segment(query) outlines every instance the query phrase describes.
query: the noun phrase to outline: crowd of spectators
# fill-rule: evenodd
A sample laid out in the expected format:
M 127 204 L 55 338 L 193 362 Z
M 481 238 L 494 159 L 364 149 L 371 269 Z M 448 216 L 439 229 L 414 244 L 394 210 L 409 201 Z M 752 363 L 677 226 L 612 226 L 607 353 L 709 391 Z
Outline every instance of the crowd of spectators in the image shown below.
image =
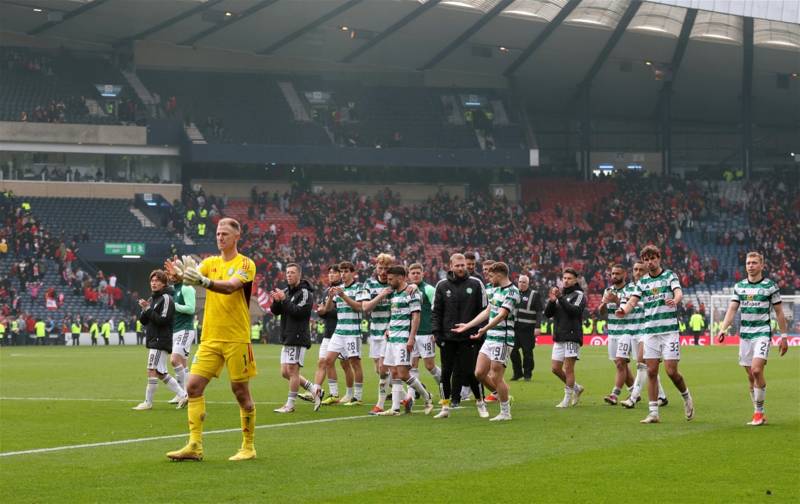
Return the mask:
M 79 264 L 77 254 L 81 242 L 88 240 L 88 234 L 76 231 L 72 238 L 63 233 L 58 236 L 52 234 L 35 218 L 35 210 L 22 198 L 17 198 L 10 192 L 0 193 L 0 298 L 0 322 L 7 327 L 15 320 L 26 326 L 34 324 L 36 319 L 43 319 L 45 313 L 53 313 L 54 318 L 58 317 L 57 311 L 62 313 L 68 296 L 82 300 L 82 306 L 90 307 L 101 305 L 126 317 L 135 312 L 135 301 L 138 297 L 138 293 L 121 290 L 114 273 L 107 275 L 100 270 L 92 274 Z M 82 324 L 91 323 L 91 319 L 77 313 L 63 315 L 71 320 L 82 317 Z M 56 275 L 47 276 L 51 268 L 58 270 Z
M 800 207 L 798 184 L 785 182 L 776 187 L 760 183 L 747 202 L 726 199 L 720 182 L 688 182 L 682 179 L 632 177 L 615 180 L 616 190 L 585 211 L 575 211 L 568 200 L 554 206 L 554 219 L 547 221 L 534 217 L 541 208 L 540 201 L 515 202 L 481 193 L 462 198 L 442 193 L 417 205 L 402 205 L 398 196 L 387 189 L 373 197 L 351 193 L 313 193 L 296 188 L 285 194 L 252 193 L 248 217 L 263 221 L 268 207 L 295 215 L 300 231 L 288 237 L 282 226 L 270 222 L 245 230 L 242 250 L 256 261 L 262 289 L 270 290 L 282 282 L 284 264 L 298 262 L 310 278 L 321 278 L 327 266 L 342 259 L 354 262 L 361 271 L 371 271 L 370 259 L 381 252 L 390 252 L 403 262 L 423 261 L 428 282 L 436 282 L 445 276 L 450 253 L 471 250 L 480 258 L 498 259 L 511 264 L 515 275 L 527 273 L 537 285 L 557 285 L 561 270 L 568 265 L 581 271 L 588 292 L 600 293 L 607 284 L 609 265 L 618 262 L 630 265 L 644 243 L 654 243 L 663 250 L 665 265 L 675 271 L 685 287 L 724 285 L 742 279 L 743 268 L 727 269 L 712 252 L 690 248 L 685 237 L 692 232 L 701 242 L 737 246 L 742 265 L 745 251 L 752 248 L 766 251 L 769 271 L 787 294 L 800 289 L 798 266 Z M 750 226 L 720 231 L 714 226 L 734 215 L 749 218 Z

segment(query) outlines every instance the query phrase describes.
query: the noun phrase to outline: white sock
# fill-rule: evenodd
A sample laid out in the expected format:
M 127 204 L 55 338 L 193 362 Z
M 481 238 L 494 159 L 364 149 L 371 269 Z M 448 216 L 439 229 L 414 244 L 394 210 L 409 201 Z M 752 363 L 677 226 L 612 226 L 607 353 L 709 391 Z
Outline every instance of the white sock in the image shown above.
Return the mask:
M 353 388 L 351 387 L 346 387 L 346 392 L 345 397 L 350 398 L 354 397 L 353 396 Z
M 158 382 L 158 378 L 148 378 L 148 384 L 147 382 L 145 401 L 148 405 L 153 403 L 153 397 L 157 387 Z
M 329 391 L 331 396 L 336 396 L 337 398 L 339 394 L 338 389 L 338 384 L 337 380 L 331 379 L 329 379 L 328 382 Z
M 462 386 L 461 393 L 461 398 L 463 399 L 467 399 L 469 396 L 471 392 L 471 390 L 469 386 Z
M 286 405 L 293 408 L 295 406 L 295 402 L 298 394 L 297 392 L 291 392 L 291 390 L 288 394 Z
M 403 384 L 402 380 L 392 380 L 391 384 L 392 390 L 392 410 L 399 410 L 401 405 L 403 390 Z
M 649 414 L 654 416 L 658 416 L 659 412 L 658 401 L 649 401 Z
M 412 376 L 418 378 L 419 378 L 419 369 L 417 368 L 413 368 L 412 366 L 409 371 L 410 376 Z
M 182 397 L 186 395 L 186 392 L 171 375 L 167 374 L 162 380 L 165 385 L 173 392 L 177 395 Z
M 356 400 L 361 401 L 363 396 L 363 384 L 361 383 L 355 382 L 354 385 L 354 396 L 353 396 Z
M 621 389 L 615 386 L 612 390 L 610 394 L 614 396 L 617 397 L 621 394 Z
M 658 382 L 658 397 L 661 398 L 666 398 L 666 394 L 663 388 L 661 383 L 660 376 L 658 378 L 657 384 Z
M 426 401 L 430 400 L 430 394 L 425 389 L 420 381 L 415 376 L 411 376 L 406 382 L 409 388 L 408 396 L 412 396 L 411 390 L 413 389 L 418 393 L 420 397 L 425 398 Z
M 385 404 L 385 401 L 387 397 L 387 389 L 388 375 L 380 375 L 379 384 L 379 392 L 377 406 L 383 409 Z
M 437 385 L 441 383 L 441 369 L 437 366 L 435 366 L 430 372 L 437 384 Z
M 753 391 L 754 398 L 755 412 L 764 413 L 764 407 L 766 388 L 754 388 Z
M 570 399 L 572 398 L 573 394 L 574 391 L 572 387 L 566 386 L 565 387 L 565 398 Z
M 304 389 L 308 391 L 312 391 L 313 389 L 313 385 L 310 381 L 306 379 L 301 385 Z
M 631 392 L 631 396 L 634 401 L 638 399 L 641 395 L 641 391 L 647 379 L 647 368 L 646 364 L 638 363 L 636 376 L 633 387 Z
M 184 366 L 180 365 L 174 367 L 175 378 L 177 382 L 181 388 L 185 389 L 185 382 L 186 370 Z
M 510 401 L 501 402 L 501 413 L 510 414 Z

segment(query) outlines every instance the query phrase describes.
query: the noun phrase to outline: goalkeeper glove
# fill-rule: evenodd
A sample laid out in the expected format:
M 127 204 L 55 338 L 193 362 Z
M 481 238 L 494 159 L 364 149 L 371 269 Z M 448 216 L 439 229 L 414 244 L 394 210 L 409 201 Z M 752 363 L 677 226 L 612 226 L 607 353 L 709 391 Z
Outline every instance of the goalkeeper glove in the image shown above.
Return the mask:
M 211 284 L 211 280 L 206 277 L 199 272 L 197 262 L 190 256 L 184 255 L 182 260 L 183 268 L 183 275 L 184 281 L 190 284 L 202 286 L 207 289 Z

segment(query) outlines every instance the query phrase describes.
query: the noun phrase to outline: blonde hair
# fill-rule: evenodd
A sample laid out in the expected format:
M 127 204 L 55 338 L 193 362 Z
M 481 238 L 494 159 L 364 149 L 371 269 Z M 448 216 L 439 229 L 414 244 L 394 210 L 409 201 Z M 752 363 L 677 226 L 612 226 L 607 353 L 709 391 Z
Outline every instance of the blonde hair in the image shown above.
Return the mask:
M 240 234 L 241 228 L 240 224 L 237 220 L 232 218 L 227 217 L 223 218 L 218 222 L 217 227 L 225 226 L 229 226 L 235 231 Z
M 392 266 L 395 262 L 395 257 L 389 254 L 385 253 L 380 253 L 376 258 L 374 263 L 387 266 Z
M 751 251 L 746 254 L 746 258 L 755 257 L 759 258 L 760 261 L 763 265 L 764 261 L 764 256 L 759 252 L 755 251 Z

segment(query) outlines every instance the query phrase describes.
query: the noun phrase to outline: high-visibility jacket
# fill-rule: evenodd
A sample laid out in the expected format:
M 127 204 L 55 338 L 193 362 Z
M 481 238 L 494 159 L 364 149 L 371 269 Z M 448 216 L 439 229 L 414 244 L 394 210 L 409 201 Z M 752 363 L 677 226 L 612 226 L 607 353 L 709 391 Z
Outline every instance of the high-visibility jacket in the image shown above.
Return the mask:
M 251 340 L 260 340 L 263 327 L 261 323 L 259 322 L 260 323 L 253 324 L 251 327 Z
M 582 331 L 584 335 L 588 335 L 593 334 L 594 324 L 592 319 L 587 319 L 583 321 L 582 327 Z
M 690 318 L 689 322 L 689 326 L 692 331 L 702 331 L 705 327 L 705 321 L 703 316 L 699 313 L 695 312 Z
M 81 332 L 81 325 L 76 323 L 72 323 L 71 326 L 71 333 L 74 335 L 79 335 Z
M 596 329 L 598 334 L 604 334 L 605 330 L 606 322 L 605 320 L 598 320 L 596 323 Z
M 118 334 L 123 334 L 125 333 L 127 328 L 125 323 L 124 321 L 120 321 L 117 327 L 117 330 Z
M 200 222 L 197 226 L 197 230 L 198 236 L 205 236 L 206 232 L 206 225 L 204 222 Z
M 37 338 L 41 338 L 46 336 L 46 325 L 44 321 L 39 320 L 35 324 L 35 330 L 36 336 Z
M 104 322 L 102 325 L 101 329 L 101 333 L 104 338 L 108 338 L 110 336 L 111 330 L 111 324 L 108 322 Z

